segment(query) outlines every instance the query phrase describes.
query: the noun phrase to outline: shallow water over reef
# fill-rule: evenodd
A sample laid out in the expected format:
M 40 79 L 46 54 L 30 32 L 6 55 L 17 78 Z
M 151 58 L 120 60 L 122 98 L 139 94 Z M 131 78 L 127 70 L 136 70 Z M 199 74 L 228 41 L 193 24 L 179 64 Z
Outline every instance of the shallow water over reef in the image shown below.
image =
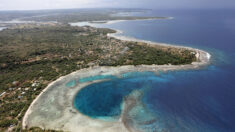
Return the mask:
M 221 78 L 235 77 L 235 75 L 231 75 L 230 73 L 226 73 L 221 69 L 210 66 L 208 69 L 191 71 L 178 71 L 165 73 L 161 73 L 160 76 L 150 72 L 136 73 L 129 73 L 123 74 L 123 77 L 119 78 L 110 78 L 110 80 L 92 84 L 79 91 L 74 100 L 74 106 L 82 113 L 96 119 L 118 119 L 123 111 L 122 107 L 125 99 L 132 95 L 132 91 L 140 91 L 143 95 L 135 100 L 139 103 L 136 103 L 127 111 L 126 116 L 130 117 L 127 123 L 131 126 L 139 129 L 148 131 L 150 130 L 189 131 L 227 131 L 235 129 L 233 125 L 235 117 L 234 105 L 231 105 L 230 101 L 234 99 L 233 92 L 233 85 L 229 84 L 225 87 L 223 87 L 224 84 L 217 80 L 216 75 L 220 75 Z

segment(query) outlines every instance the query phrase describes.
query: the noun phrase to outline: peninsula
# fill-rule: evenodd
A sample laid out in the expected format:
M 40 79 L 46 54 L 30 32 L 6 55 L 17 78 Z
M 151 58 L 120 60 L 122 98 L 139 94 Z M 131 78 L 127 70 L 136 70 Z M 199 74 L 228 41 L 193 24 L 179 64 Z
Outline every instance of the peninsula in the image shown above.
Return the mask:
M 68 17 L 60 17 L 59 22 L 51 22 L 60 16 L 53 14 L 56 18 L 51 17 L 40 14 L 36 17 L 27 17 L 23 16 L 20 20 L 29 20 L 38 21 L 39 18 L 44 21 L 25 23 L 2 23 L 2 26 L 7 26 L 0 33 L 0 104 L 1 107 L 0 112 L 0 131 L 11 130 L 20 131 L 24 129 L 29 131 L 47 129 L 69 131 L 81 130 L 88 131 L 96 130 L 105 131 L 114 131 L 119 130 L 128 131 L 124 123 L 124 118 L 121 116 L 119 121 L 107 122 L 92 119 L 79 113 L 73 106 L 73 98 L 77 92 L 87 85 L 106 80 L 101 79 L 75 84 L 75 86 L 65 89 L 64 85 L 60 85 L 75 77 L 83 78 L 100 75 L 110 75 L 119 77 L 124 73 L 137 71 L 141 72 L 145 71 L 149 71 L 157 73 L 161 71 L 181 70 L 201 68 L 209 63 L 209 54 L 204 51 L 186 47 L 182 47 L 165 44 L 154 43 L 117 37 L 115 30 L 85 26 L 81 27 L 75 26 L 70 26 L 67 22 L 74 22 L 79 20 L 65 19 Z M 96 21 L 120 20 L 120 17 L 112 18 L 108 14 L 109 19 L 86 17 L 82 20 Z M 124 17 L 128 20 L 136 20 L 137 18 Z M 8 21 L 8 16 L 3 17 Z M 78 121 L 82 125 L 76 125 Z
M 74 72 L 68 75 L 61 77 L 55 81 L 49 84 L 33 102 L 27 111 L 23 119 L 23 128 L 28 128 L 39 127 L 43 129 L 48 129 L 68 131 L 99 131 L 106 132 L 131 131 L 136 131 L 132 129 L 134 128 L 127 127 L 125 116 L 121 116 L 119 120 L 110 122 L 106 121 L 98 120 L 93 119 L 86 116 L 77 111 L 74 107 L 73 100 L 76 94 L 83 88 L 93 83 L 107 80 L 109 78 L 102 78 L 95 80 L 88 81 L 83 83 L 75 83 L 72 87 L 68 88 L 65 84 L 71 80 L 75 80 L 84 78 L 100 76 L 111 76 L 122 77 L 122 74 L 132 72 L 142 72 L 149 71 L 154 72 L 157 74 L 162 71 L 183 70 L 201 68 L 209 63 L 209 54 L 206 52 L 201 50 L 185 47 L 174 46 L 165 44 L 155 43 L 146 43 L 145 41 L 129 40 L 125 38 L 115 38 L 115 32 L 109 33 L 106 39 L 111 39 L 111 42 L 117 41 L 123 44 L 128 43 L 126 47 L 119 51 L 122 54 L 126 54 L 124 59 L 117 64 L 112 64 L 98 65 L 94 61 L 89 68 L 82 69 Z M 147 56 L 151 53 L 151 57 L 156 53 L 156 49 L 172 54 L 186 57 L 191 56 L 190 62 L 182 62 L 177 63 L 171 62 L 161 62 L 163 63 L 157 61 L 161 55 L 159 57 L 155 56 L 153 60 L 148 60 Z M 134 52 L 137 56 L 132 59 L 128 59 L 127 54 L 130 54 L 130 50 L 133 55 L 132 47 L 128 47 L 129 43 L 133 46 L 139 46 L 140 49 Z M 128 109 L 129 105 L 127 105 L 125 109 Z M 145 51 L 145 48 L 147 48 L 145 53 L 141 51 Z M 123 112 L 122 115 L 126 115 Z M 117 49 L 118 47 L 114 48 Z

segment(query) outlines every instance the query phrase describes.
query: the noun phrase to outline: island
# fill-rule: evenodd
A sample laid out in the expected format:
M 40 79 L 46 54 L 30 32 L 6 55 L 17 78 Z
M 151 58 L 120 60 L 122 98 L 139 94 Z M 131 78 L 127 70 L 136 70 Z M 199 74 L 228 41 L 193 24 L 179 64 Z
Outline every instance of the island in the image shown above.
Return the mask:
M 31 131 L 35 130 L 39 131 L 44 129 L 48 130 L 69 131 L 90 131 L 94 130 L 111 132 L 112 131 L 130 131 L 130 128 L 125 125 L 125 111 L 118 121 L 108 122 L 100 120 L 95 120 L 83 115 L 74 108 L 73 101 L 74 96 L 83 88 L 86 86 L 109 79 L 110 78 L 100 78 L 81 83 L 76 83 L 69 87 L 63 86 L 73 78 L 85 78 L 97 76 L 114 76 L 120 78 L 123 74 L 131 72 L 142 72 L 149 71 L 157 74 L 161 71 L 184 70 L 201 68 L 209 64 L 210 55 L 204 51 L 187 47 L 176 46 L 165 44 L 134 40 L 119 37 L 114 34 L 118 31 L 110 29 L 98 28 L 87 26 L 79 27 L 69 25 L 63 16 L 61 22 L 42 22 L 13 24 L 2 24 L 9 27 L 0 31 L 0 89 L 0 100 L 1 104 L 0 119 L 0 131 L 8 129 L 12 129 L 19 131 L 24 129 Z M 36 20 L 38 17 L 22 18 L 25 20 L 32 19 Z M 129 105 L 124 105 L 123 111 L 129 107 Z M 42 16 L 47 21 L 51 17 Z M 94 21 L 103 21 L 103 19 L 93 20 Z

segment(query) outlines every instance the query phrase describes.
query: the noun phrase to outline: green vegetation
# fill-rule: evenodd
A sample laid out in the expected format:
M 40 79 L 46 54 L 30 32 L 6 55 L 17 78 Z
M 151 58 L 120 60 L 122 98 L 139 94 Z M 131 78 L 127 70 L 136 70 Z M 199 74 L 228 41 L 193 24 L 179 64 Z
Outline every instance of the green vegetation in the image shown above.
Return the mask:
M 43 89 L 51 82 L 59 77 L 80 69 L 96 65 L 105 66 L 132 65 L 149 64 L 147 65 L 156 64 L 161 65 L 170 63 L 175 65 L 184 64 L 190 64 L 191 62 L 196 60 L 195 55 L 190 51 L 186 50 L 160 46 L 150 46 L 144 43 L 130 42 L 123 41 L 112 38 L 106 36 L 107 33 L 112 33 L 115 31 L 108 29 L 100 29 L 89 27 L 74 27 L 64 24 L 50 24 L 46 25 L 26 24 L 22 24 L 12 29 L 8 29 L 1 32 L 0 33 L 0 94 L 6 93 L 0 96 L 0 131 L 3 131 L 12 127 L 16 131 L 21 131 L 21 122 L 24 115 L 30 104 Z M 45 131 L 38 128 L 34 128 L 27 131 Z
M 146 65 L 156 64 L 160 65 L 167 64 L 179 65 L 180 64 L 190 64 L 195 57 L 195 55 L 190 53 L 190 51 L 184 51 L 179 54 L 180 53 L 174 53 L 173 51 L 169 51 L 173 49 L 168 49 L 168 51 L 166 52 L 161 49 L 156 49 L 149 46 L 150 47 L 146 46 L 145 47 L 144 49 L 142 45 L 133 45 L 129 46 L 132 53 L 130 56 L 124 56 L 125 60 L 131 60 L 132 64 L 135 65 L 148 64 Z

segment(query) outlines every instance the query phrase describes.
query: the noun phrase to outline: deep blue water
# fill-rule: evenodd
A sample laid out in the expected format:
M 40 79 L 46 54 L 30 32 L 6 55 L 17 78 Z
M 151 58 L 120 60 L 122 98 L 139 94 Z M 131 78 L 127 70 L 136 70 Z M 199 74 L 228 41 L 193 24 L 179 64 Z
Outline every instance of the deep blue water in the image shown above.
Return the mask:
M 138 79 L 142 80 L 143 77 L 147 77 L 147 78 L 154 75 L 153 73 L 149 72 L 145 72 L 143 73 L 133 73 L 123 74 L 123 78 L 113 78 L 113 79 L 109 81 L 105 81 L 101 83 L 95 83 L 88 86 L 79 91 L 75 98 L 74 105 L 80 112 L 93 118 L 103 117 L 107 117 L 111 116 L 116 117 L 120 115 L 121 113 L 121 105 L 124 97 L 128 95 L 134 90 L 141 89 L 143 84 L 142 85 L 143 81 L 137 81 Z M 101 88 L 104 92 L 101 92 Z
M 171 20 L 158 20 L 136 21 L 129 21 L 118 23 L 97 25 L 103 27 L 107 27 L 125 31 L 122 35 L 133 37 L 140 39 L 183 45 L 199 48 L 209 51 L 212 55 L 212 64 L 204 69 L 197 70 L 179 71 L 158 74 L 158 76 L 150 73 L 141 75 L 138 74 L 124 78 L 116 78 L 109 81 L 93 84 L 85 88 L 79 93 L 75 99 L 75 104 L 80 111 L 84 110 L 83 113 L 93 117 L 116 116 L 120 114 L 123 97 L 128 95 L 134 90 L 142 90 L 144 94 L 141 100 L 144 107 L 137 109 L 137 114 L 133 114 L 131 109 L 129 115 L 132 115 L 133 121 L 131 125 L 139 129 L 147 131 L 165 131 L 180 132 L 197 131 L 208 132 L 213 131 L 224 132 L 235 132 L 235 126 L 235 63 L 234 59 L 235 55 L 235 10 L 157 10 L 145 13 L 136 13 L 133 15 L 160 16 L 170 16 L 175 18 Z M 138 117 L 141 115 L 147 115 L 146 111 L 152 115 L 150 120 L 149 116 Z M 76 98 L 79 103 L 80 107 L 76 105 Z M 144 110 L 145 114 L 141 114 Z M 152 120 L 153 116 L 156 120 Z M 148 120 L 152 122 L 150 124 Z

